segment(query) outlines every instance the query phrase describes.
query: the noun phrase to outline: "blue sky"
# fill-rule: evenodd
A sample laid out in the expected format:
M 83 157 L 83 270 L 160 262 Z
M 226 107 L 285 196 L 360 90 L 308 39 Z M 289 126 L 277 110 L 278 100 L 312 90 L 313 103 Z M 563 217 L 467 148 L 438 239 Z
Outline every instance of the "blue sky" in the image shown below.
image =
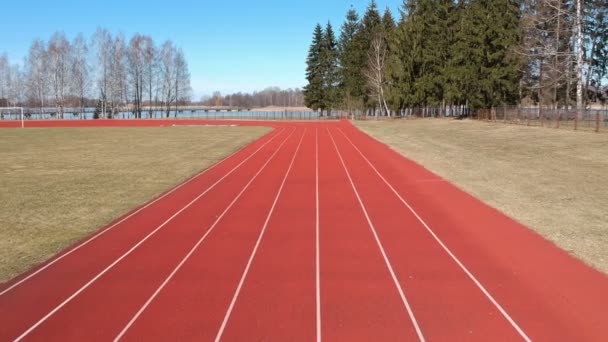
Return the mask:
M 91 37 L 97 27 L 104 27 L 115 33 L 121 32 L 128 37 L 135 33 L 150 34 L 158 44 L 165 40 L 170 39 L 183 48 L 189 63 L 195 99 L 216 90 L 227 92 L 259 90 L 269 86 L 290 87 L 302 87 L 305 83 L 304 75 L 306 55 L 314 26 L 318 22 L 325 23 L 330 20 L 338 32 L 347 10 L 352 5 L 361 15 L 368 4 L 369 0 L 302 0 L 298 1 L 260 0 L 255 1 L 237 0 L 159 1 L 155 0 L 55 1 L 43 1 L 5 0 L 3 4 L 3 14 L 0 20 L 0 53 L 6 52 L 13 63 L 20 61 L 26 54 L 32 40 L 36 38 L 48 39 L 56 31 L 62 31 L 71 39 L 81 31 L 87 37 Z M 382 12 L 388 5 L 396 18 L 402 0 L 376 0 Z

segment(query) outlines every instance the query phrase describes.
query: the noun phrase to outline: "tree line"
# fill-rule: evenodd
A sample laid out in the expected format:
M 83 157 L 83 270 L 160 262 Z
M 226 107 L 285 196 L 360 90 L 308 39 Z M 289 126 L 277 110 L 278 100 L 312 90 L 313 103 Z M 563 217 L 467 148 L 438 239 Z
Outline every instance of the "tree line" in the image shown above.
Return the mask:
M 244 93 L 240 92 L 226 95 L 223 96 L 219 91 L 214 92 L 212 96 L 203 98 L 200 103 L 209 106 L 226 106 L 244 108 L 256 108 L 272 106 L 289 107 L 300 107 L 304 106 L 304 96 L 302 92 L 299 88 L 293 89 L 281 89 L 277 87 L 272 87 L 259 91 L 255 91 L 252 93 Z
M 331 23 L 315 26 L 307 58 L 305 104 L 315 110 L 328 111 L 334 109 L 372 112 L 378 115 L 389 115 L 413 108 L 439 108 L 441 113 L 453 108 L 490 109 L 500 106 L 526 103 L 554 108 L 570 108 L 576 105 L 579 110 L 591 102 L 607 100 L 605 83 L 608 69 L 608 5 L 605 0 L 407 0 L 403 2 L 397 21 L 388 7 L 381 15 L 374 0 L 372 0 L 362 17 L 352 8 L 348 11 L 337 38 Z
M 191 97 L 190 76 L 187 60 L 182 50 L 169 40 L 158 46 L 150 36 L 137 34 L 128 39 L 122 34 L 114 35 L 105 29 L 99 28 L 90 40 L 80 34 L 70 41 L 63 33 L 57 32 L 47 41 L 38 38 L 32 42 L 29 51 L 22 64 L 10 64 L 6 54 L 0 55 L 0 107 L 21 106 L 40 108 L 41 112 L 53 107 L 58 117 L 63 117 L 66 108 L 78 108 L 81 114 L 85 107 L 96 106 L 96 115 L 103 117 L 112 117 L 121 111 L 131 111 L 140 119 L 146 105 L 151 112 L 152 106 L 169 115 L 171 109 L 181 103 L 189 102 Z

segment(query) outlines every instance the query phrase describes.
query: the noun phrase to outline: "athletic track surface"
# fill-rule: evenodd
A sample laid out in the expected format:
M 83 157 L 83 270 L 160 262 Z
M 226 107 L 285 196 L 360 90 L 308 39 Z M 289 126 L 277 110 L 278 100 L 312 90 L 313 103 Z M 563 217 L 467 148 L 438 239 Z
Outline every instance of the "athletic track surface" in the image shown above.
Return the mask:
M 273 123 L 269 122 L 217 122 L 213 124 L 263 125 L 275 127 L 273 131 L 163 195 L 127 215 L 26 274 L 0 286 L 0 341 L 22 340 L 99 341 L 118 340 L 173 341 L 260 341 L 608 341 L 608 277 L 580 263 L 536 234 L 357 130 L 348 122 Z M 27 122 L 27 126 L 143 126 L 208 124 L 208 121 L 67 121 Z

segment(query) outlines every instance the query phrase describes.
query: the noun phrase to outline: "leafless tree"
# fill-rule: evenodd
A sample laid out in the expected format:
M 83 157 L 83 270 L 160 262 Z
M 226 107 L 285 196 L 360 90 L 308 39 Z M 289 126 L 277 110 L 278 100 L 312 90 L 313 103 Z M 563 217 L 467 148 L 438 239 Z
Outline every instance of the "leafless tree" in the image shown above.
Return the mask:
M 81 119 L 84 112 L 85 102 L 89 92 L 90 82 L 90 68 L 88 60 L 88 52 L 89 52 L 87 43 L 83 35 L 79 34 L 74 40 L 72 46 L 72 66 L 70 83 L 71 89 L 71 93 L 78 98 L 78 106 L 80 109 L 80 113 Z
M 58 32 L 53 35 L 49 42 L 48 51 L 51 85 L 53 92 L 55 105 L 57 109 L 57 115 L 61 118 L 63 118 L 66 94 L 68 90 L 68 83 L 70 75 L 70 64 L 71 46 L 64 34 Z
M 1 100 L 0 106 L 8 106 L 8 92 L 8 81 L 10 70 L 9 62 L 7 54 L 0 55 L 0 102 Z
M 382 111 L 386 111 L 387 115 L 391 115 L 386 103 L 384 93 L 384 89 L 386 81 L 385 78 L 386 71 L 385 70 L 388 51 L 385 40 L 379 32 L 374 37 L 371 42 L 371 47 L 368 52 L 367 61 L 367 67 L 364 73 L 367 80 L 367 86 L 370 92 L 370 97 L 376 98 Z
M 554 108 L 558 107 L 560 89 L 564 93 L 563 102 L 567 108 L 569 104 L 569 84 L 572 74 L 571 68 L 573 55 L 571 46 L 572 28 L 572 21 L 573 15 L 571 6 L 567 0 L 526 0 L 523 5 L 522 27 L 524 31 L 524 39 L 520 51 L 525 62 L 524 84 L 527 88 L 536 93 L 539 103 L 539 107 L 551 104 Z
M 112 57 L 111 55 L 112 47 L 112 37 L 108 30 L 104 29 L 98 28 L 93 39 L 96 50 L 97 64 L 97 84 L 99 89 L 101 109 L 102 116 L 105 117 L 107 113 L 110 82 L 110 73 Z
M 137 118 L 141 118 L 146 96 L 151 116 L 154 104 L 161 103 L 168 112 L 176 105 L 189 102 L 191 90 L 188 64 L 183 52 L 168 41 L 158 51 L 151 37 L 137 34 L 127 41 L 122 34 L 114 36 L 107 30 L 99 28 L 95 33 L 90 45 L 81 33 L 70 43 L 62 32 L 54 33 L 48 43 L 39 39 L 32 42 L 28 55 L 22 64 L 11 65 L 6 54 L 0 55 L 0 104 L 5 106 L 23 103 L 28 106 L 39 107 L 42 113 L 45 107 L 54 106 L 59 117 L 63 118 L 66 107 L 80 108 L 80 113 L 84 113 L 87 106 L 98 105 L 101 117 L 112 117 L 118 113 L 131 110 L 135 113 Z
M 127 50 L 125 38 L 121 33 L 114 38 L 111 49 L 110 77 L 109 88 L 110 111 L 113 118 L 118 113 L 128 104 L 127 57 Z
M 25 84 L 24 75 L 19 64 L 10 65 L 9 70 L 7 81 L 8 81 L 8 95 L 9 103 L 13 106 L 19 105 L 24 102 L 25 88 Z
M 157 71 L 157 51 L 154 42 L 152 38 L 148 36 L 143 36 L 142 41 L 142 46 L 144 57 L 144 69 L 143 71 L 145 80 L 144 89 L 147 90 L 148 97 L 149 115 L 152 116 L 152 109 L 154 86 L 154 81 L 156 77 Z
M 0 106 L 15 106 L 24 101 L 25 85 L 24 74 L 21 69 L 19 64 L 11 64 L 6 54 L 5 55 L 0 56 Z
M 167 118 L 169 117 L 171 105 L 176 98 L 174 92 L 176 82 L 175 79 L 176 74 L 175 69 L 175 49 L 171 41 L 167 41 L 161 46 L 160 57 L 160 68 L 162 95 L 162 104 L 165 109 Z
M 281 89 L 277 87 L 272 87 L 251 93 L 245 93 L 239 92 L 222 96 L 219 91 L 215 91 L 211 97 L 205 97 L 201 98 L 201 104 L 209 106 L 222 106 L 226 105 L 231 107 L 250 108 L 271 106 L 292 107 L 300 107 L 304 106 L 304 96 L 301 89 Z
M 34 101 L 34 103 L 40 107 L 40 111 L 44 112 L 45 101 L 48 95 L 49 86 L 48 57 L 44 41 L 37 39 L 32 44 L 26 61 L 27 75 L 27 86 L 30 99 Z
M 129 44 L 128 55 L 128 62 L 129 78 L 133 94 L 133 107 L 136 118 L 141 118 L 142 109 L 144 80 L 145 61 L 144 39 L 140 34 L 133 36 Z
M 183 52 L 181 49 L 177 49 L 175 56 L 174 66 L 175 70 L 175 116 L 177 116 L 179 102 L 185 103 L 189 100 L 191 95 L 190 76 L 188 65 Z

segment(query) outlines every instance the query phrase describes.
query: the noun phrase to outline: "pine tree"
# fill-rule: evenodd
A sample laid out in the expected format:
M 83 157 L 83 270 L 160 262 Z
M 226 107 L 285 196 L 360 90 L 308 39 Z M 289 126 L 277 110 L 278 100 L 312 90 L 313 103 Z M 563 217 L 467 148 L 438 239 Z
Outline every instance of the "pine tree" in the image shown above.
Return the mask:
M 315 111 L 321 109 L 321 115 L 324 108 L 324 79 L 322 57 L 325 47 L 323 30 L 320 24 L 317 24 L 314 30 L 312 43 L 309 49 L 307 60 L 306 78 L 309 83 L 304 87 L 305 105 Z
M 603 83 L 608 71 L 608 5 L 606 5 L 605 0 L 591 0 L 586 4 L 585 27 L 585 31 L 588 36 L 588 48 L 586 53 L 587 71 L 585 86 L 592 95 L 591 100 L 605 102 L 606 100 L 603 95 Z
M 412 34 L 414 53 L 413 57 L 415 77 L 414 91 L 417 103 L 421 106 L 438 106 L 444 101 L 444 87 L 445 83 L 444 76 L 445 67 L 448 59 L 448 48 L 449 44 L 447 22 L 450 0 L 414 0 L 410 12 L 410 34 Z
M 341 28 L 341 32 L 338 44 L 339 58 L 339 88 L 341 103 L 351 114 L 354 109 L 362 107 L 362 98 L 364 91 L 364 82 L 362 72 L 361 57 L 361 49 L 357 35 L 359 34 L 360 26 L 359 17 L 356 11 L 351 7 L 346 16 L 346 20 Z
M 321 108 L 328 110 L 328 113 L 339 104 L 338 91 L 339 79 L 337 42 L 335 36 L 331 23 L 328 22 L 325 31 L 323 42 L 324 46 L 321 52 L 321 60 L 323 76 L 323 94 L 324 94 Z
M 519 70 L 519 59 L 514 50 L 519 44 L 521 35 L 519 11 L 518 5 L 510 1 L 496 0 L 472 0 L 469 10 L 469 17 L 473 24 L 473 31 L 479 37 L 475 39 L 481 43 L 477 49 L 482 51 L 476 53 L 475 59 L 479 70 L 477 84 L 479 96 L 472 104 L 484 108 L 490 108 L 505 104 L 512 104 L 518 102 L 518 91 L 521 74 Z
M 392 84 L 392 93 L 393 101 L 399 104 L 399 107 L 412 107 L 417 104 L 414 95 L 414 63 L 413 59 L 414 55 L 414 38 L 410 31 L 411 25 L 410 11 L 411 7 L 407 0 L 404 0 L 400 11 L 401 17 L 396 29 L 395 34 L 396 47 L 394 50 L 395 65 L 394 63 L 391 74 L 389 79 Z
M 387 6 L 382 18 L 382 35 L 384 38 L 385 44 L 387 48 L 387 58 L 385 71 L 385 96 L 387 104 L 390 110 L 396 111 L 401 108 L 398 94 L 398 90 L 394 81 L 393 80 L 398 73 L 399 61 L 397 57 L 398 43 L 397 39 L 396 24 L 390 9 Z
M 448 50 L 449 58 L 444 68 L 445 92 L 445 97 L 449 104 L 454 105 L 466 105 L 470 99 L 469 96 L 478 89 L 472 86 L 477 83 L 477 76 L 479 69 L 473 61 L 479 59 L 483 52 L 480 48 L 483 42 L 477 38 L 475 33 L 474 24 L 465 11 L 467 4 L 460 2 L 450 17 L 452 30 L 450 33 L 451 43 Z

